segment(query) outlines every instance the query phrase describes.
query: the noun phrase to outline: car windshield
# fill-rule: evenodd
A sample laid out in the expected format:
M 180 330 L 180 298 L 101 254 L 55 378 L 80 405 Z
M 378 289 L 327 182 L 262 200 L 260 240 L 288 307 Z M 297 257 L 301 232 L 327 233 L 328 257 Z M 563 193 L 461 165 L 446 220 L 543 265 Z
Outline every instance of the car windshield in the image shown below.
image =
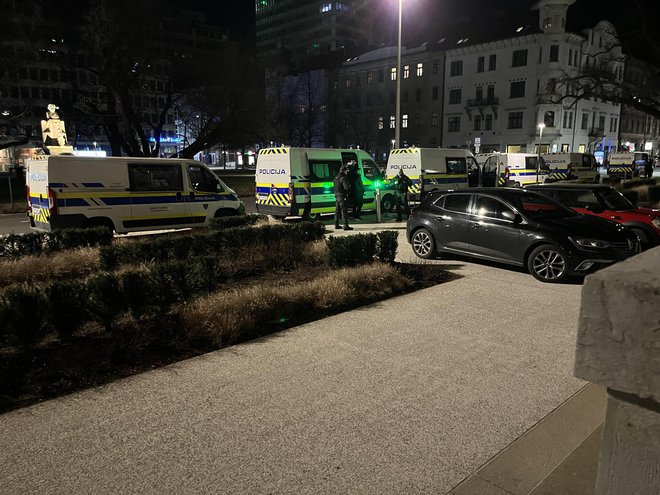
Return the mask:
M 622 210 L 630 210 L 638 208 L 633 204 L 619 192 L 613 189 L 602 189 L 594 192 L 599 202 L 604 209 L 621 211 Z
M 531 219 L 541 219 L 562 218 L 578 215 L 574 211 L 543 195 L 529 192 L 521 194 L 515 194 L 507 195 L 506 199 L 523 215 Z

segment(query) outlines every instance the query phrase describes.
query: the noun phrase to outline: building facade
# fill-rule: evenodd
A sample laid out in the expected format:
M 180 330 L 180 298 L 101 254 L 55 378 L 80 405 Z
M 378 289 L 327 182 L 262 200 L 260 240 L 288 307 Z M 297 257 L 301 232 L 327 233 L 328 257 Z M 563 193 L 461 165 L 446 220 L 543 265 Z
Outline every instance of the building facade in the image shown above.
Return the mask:
M 611 42 L 614 31 L 609 23 L 603 22 L 580 34 L 565 32 L 566 10 L 576 0 L 542 0 L 533 7 L 540 12 L 538 31 L 521 26 L 508 38 L 485 43 L 471 44 L 469 38 L 459 41 L 460 47 L 446 51 L 443 146 L 470 148 L 476 151 L 529 152 L 546 152 L 591 152 L 602 150 L 617 149 L 620 106 L 615 103 L 585 96 L 575 87 L 582 71 L 603 63 L 607 64 L 606 69 L 622 75 L 623 67 L 620 54 L 608 54 L 606 62 L 601 60 L 604 44 Z
M 368 9 L 373 0 L 312 1 L 306 0 L 257 0 L 255 5 L 256 13 L 256 36 L 257 58 L 263 66 L 271 66 L 286 63 L 295 68 L 302 62 L 318 55 L 340 50 L 367 46 L 370 41 L 370 15 Z
M 331 140 L 341 147 L 359 147 L 372 153 L 379 162 L 384 162 L 394 139 L 396 125 L 400 125 L 401 146 L 437 147 L 441 145 L 444 71 L 444 53 L 439 44 L 424 44 L 417 47 L 403 47 L 401 57 L 401 74 L 397 73 L 397 47 L 383 47 L 347 60 L 338 71 L 329 98 L 331 105 L 328 127 L 333 134 Z M 401 121 L 397 124 L 395 115 L 396 103 L 396 79 L 401 77 Z

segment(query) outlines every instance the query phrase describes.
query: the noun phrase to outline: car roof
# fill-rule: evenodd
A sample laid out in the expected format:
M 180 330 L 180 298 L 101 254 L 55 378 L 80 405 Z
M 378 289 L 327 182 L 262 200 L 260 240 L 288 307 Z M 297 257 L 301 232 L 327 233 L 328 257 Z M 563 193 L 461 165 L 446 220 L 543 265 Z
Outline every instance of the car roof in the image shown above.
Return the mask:
M 568 183 L 564 184 L 556 183 L 549 184 L 542 184 L 526 186 L 527 189 L 539 190 L 548 189 L 570 189 L 593 190 L 602 190 L 611 189 L 612 186 L 605 184 L 588 184 Z

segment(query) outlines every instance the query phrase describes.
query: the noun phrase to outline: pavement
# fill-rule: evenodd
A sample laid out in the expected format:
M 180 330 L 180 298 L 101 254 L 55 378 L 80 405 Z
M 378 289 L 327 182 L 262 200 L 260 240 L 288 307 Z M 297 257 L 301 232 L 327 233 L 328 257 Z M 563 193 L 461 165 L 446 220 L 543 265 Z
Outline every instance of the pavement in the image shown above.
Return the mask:
M 3 493 L 293 493 L 354 494 L 413 493 L 493 494 L 592 494 L 599 430 L 604 413 L 604 392 L 572 375 L 581 286 L 542 284 L 521 270 L 454 259 L 433 261 L 460 275 L 460 279 L 303 325 L 286 331 L 0 416 L 0 475 Z M 399 261 L 415 260 L 403 236 L 403 222 L 387 225 L 400 231 Z M 383 226 L 356 223 L 354 233 L 376 230 Z

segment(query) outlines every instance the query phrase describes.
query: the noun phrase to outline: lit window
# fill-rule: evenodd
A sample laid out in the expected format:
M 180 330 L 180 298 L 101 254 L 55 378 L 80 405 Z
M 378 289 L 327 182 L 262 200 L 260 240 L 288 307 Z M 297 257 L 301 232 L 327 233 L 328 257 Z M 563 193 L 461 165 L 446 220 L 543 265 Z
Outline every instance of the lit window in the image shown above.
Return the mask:
M 390 77 L 392 81 L 396 81 L 397 75 L 397 69 L 395 68 L 391 68 L 391 77 Z
M 321 7 L 320 12 L 323 13 L 328 12 L 332 10 L 332 3 L 325 3 L 321 5 Z
M 408 126 L 408 115 L 406 114 L 404 114 L 402 118 L 402 126 L 403 128 L 407 128 Z
M 389 124 L 390 129 L 394 129 L 396 126 L 396 120 L 394 115 L 391 115 L 390 118 L 390 126 Z
M 383 130 L 384 128 L 384 119 L 381 115 L 378 119 L 378 128 L 379 130 Z
M 409 78 L 410 68 L 408 65 L 405 65 L 403 71 L 403 78 L 405 79 Z
M 345 86 L 346 88 L 350 88 L 351 86 L 351 79 L 349 78 L 348 77 L 345 81 Z
M 416 74 L 419 78 L 420 77 L 423 75 L 423 63 L 418 63 L 417 65 L 417 69 Z
M 373 79 L 373 74 L 370 72 L 368 72 L 367 75 L 367 84 L 371 84 Z

